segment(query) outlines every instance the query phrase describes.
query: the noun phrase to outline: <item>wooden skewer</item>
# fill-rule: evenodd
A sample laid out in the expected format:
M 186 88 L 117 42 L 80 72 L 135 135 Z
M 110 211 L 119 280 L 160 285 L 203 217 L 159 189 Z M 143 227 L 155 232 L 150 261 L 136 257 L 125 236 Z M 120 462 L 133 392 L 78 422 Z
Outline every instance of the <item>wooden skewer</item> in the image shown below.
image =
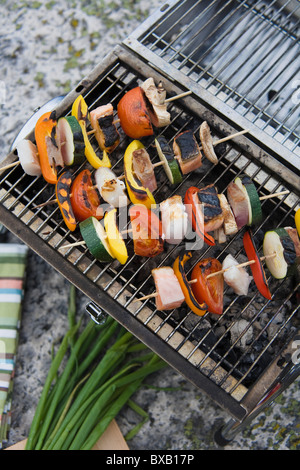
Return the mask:
M 189 91 L 181 93 L 175 96 L 173 96 L 169 98 L 165 99 L 165 103 L 168 103 L 181 98 L 189 95 L 193 92 L 189 90 Z
M 289 193 L 289 190 L 285 190 L 280 192 L 274 193 L 272 193 L 268 195 L 260 197 L 259 199 L 262 200 L 264 200 L 278 196 L 284 195 Z
M 7 165 L 0 168 L 0 171 L 4 171 L 15 166 L 19 165 L 20 163 L 20 161 L 16 161 L 12 163 Z
M 63 249 L 70 248 L 78 246 L 82 246 L 86 245 L 86 243 L 83 239 L 82 241 L 80 241 L 72 243 L 66 245 L 62 245 L 59 249 Z M 130 233 L 134 230 L 132 229 L 128 229 L 120 232 L 121 235 L 125 234 Z M 107 238 L 107 237 L 108 236 L 104 237 Z

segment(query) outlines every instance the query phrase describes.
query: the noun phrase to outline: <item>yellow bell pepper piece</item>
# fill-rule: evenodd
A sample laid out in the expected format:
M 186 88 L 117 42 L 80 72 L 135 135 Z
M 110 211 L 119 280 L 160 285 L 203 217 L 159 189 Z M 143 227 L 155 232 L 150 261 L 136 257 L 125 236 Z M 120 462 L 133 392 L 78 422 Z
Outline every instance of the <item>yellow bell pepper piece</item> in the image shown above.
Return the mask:
M 104 225 L 109 245 L 112 252 L 115 257 L 122 265 L 125 264 L 128 258 L 128 254 L 126 246 L 121 234 L 118 229 L 116 221 L 116 215 L 117 209 L 113 209 L 105 213 L 104 220 Z
M 137 140 L 133 140 L 128 146 L 125 152 L 124 159 L 124 166 L 125 180 L 129 197 L 133 204 L 143 204 L 149 209 L 153 208 L 156 204 L 155 200 L 151 192 L 148 188 L 143 187 L 140 182 L 136 177 L 133 172 L 132 168 L 133 156 L 133 151 L 140 149 L 145 147 L 141 142 Z
M 299 236 L 300 238 L 300 208 L 296 211 L 295 216 L 295 222 L 296 228 Z
M 85 155 L 87 159 L 93 168 L 97 169 L 100 167 L 106 167 L 111 168 L 111 164 L 110 160 L 106 151 L 103 151 L 103 157 L 102 159 L 98 157 L 91 144 L 87 132 L 87 123 L 89 120 L 89 114 L 88 107 L 82 95 L 79 95 L 73 104 L 71 114 L 75 116 L 79 123 L 81 127 L 84 138 L 85 146 Z

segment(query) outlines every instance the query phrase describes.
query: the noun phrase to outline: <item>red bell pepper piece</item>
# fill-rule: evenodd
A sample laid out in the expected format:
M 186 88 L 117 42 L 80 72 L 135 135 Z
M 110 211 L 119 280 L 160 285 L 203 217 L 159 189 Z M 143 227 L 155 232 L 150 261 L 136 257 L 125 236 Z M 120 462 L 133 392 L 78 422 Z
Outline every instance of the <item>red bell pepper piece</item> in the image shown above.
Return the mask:
M 186 192 L 184 200 L 186 207 L 193 229 L 207 244 L 212 246 L 215 245 L 215 241 L 213 237 L 204 231 L 204 217 L 203 212 L 201 209 L 201 205 L 198 196 L 199 189 L 196 187 L 190 187 Z
M 222 273 L 207 279 L 208 275 L 222 270 L 222 265 L 216 258 L 206 258 L 197 263 L 193 269 L 191 275 L 191 279 L 198 281 L 193 283 L 192 284 L 192 290 L 198 302 L 206 304 L 209 312 L 221 315 L 223 312 L 223 300 L 224 282 L 224 278 Z
M 77 221 L 81 222 L 86 219 L 93 216 L 98 220 L 102 219 L 104 215 L 103 210 L 100 206 L 100 199 L 98 195 L 97 190 L 93 187 L 93 183 L 91 173 L 89 169 L 85 169 L 79 173 L 74 180 L 72 185 L 71 192 L 72 192 L 71 203 L 74 214 Z
M 245 233 L 243 237 L 243 242 L 246 253 L 249 261 L 256 261 L 250 265 L 254 281 L 259 291 L 263 296 L 269 300 L 272 300 L 272 295 L 269 289 L 268 284 L 263 266 L 260 257 L 258 253 L 254 242 L 252 233 L 249 228 Z

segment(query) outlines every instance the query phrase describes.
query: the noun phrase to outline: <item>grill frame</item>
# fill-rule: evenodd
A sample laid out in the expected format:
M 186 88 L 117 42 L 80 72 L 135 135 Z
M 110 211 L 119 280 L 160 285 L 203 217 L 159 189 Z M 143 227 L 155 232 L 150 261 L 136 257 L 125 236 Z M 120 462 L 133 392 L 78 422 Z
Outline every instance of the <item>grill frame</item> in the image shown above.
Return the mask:
M 255 404 L 252 399 L 250 401 L 246 399 L 248 392 L 247 388 L 238 386 L 232 395 L 205 375 L 180 353 L 157 335 L 133 315 L 129 315 L 127 310 L 87 276 L 82 274 L 70 261 L 72 257 L 68 259 L 57 250 L 56 243 L 60 243 L 61 239 L 53 239 L 48 243 L 24 224 L 14 213 L 0 204 L 0 219 L 2 223 L 55 269 L 85 294 L 107 314 L 113 317 L 190 381 L 207 394 L 238 421 L 244 420 Z M 86 95 L 92 90 L 96 81 L 101 81 L 107 72 L 120 62 L 135 71 L 137 75 L 143 77 L 152 76 L 157 82 L 161 79 L 162 75 L 126 49 L 118 46 L 89 76 L 84 78 L 78 85 L 56 108 L 57 116 L 65 115 L 78 95 L 81 94 Z M 293 172 L 264 151 L 251 139 L 241 135 L 234 143 L 260 164 L 264 164 L 272 173 L 276 173 L 289 182 L 289 186 L 297 188 L 297 178 Z M 193 113 L 213 124 L 220 134 L 228 135 L 239 129 L 233 127 L 202 104 L 196 97 L 185 98 L 184 103 Z M 185 90 L 183 85 L 167 79 L 164 74 L 164 83 L 167 90 L 176 94 Z M 277 366 L 278 355 L 272 364 L 272 370 L 278 374 L 282 371 L 282 367 Z M 13 151 L 3 163 L 5 164 L 16 159 Z M 28 137 L 33 139 L 33 132 Z M 216 368 L 222 371 L 222 366 Z M 227 379 L 231 381 L 230 374 Z M 286 353 L 282 353 L 284 358 Z

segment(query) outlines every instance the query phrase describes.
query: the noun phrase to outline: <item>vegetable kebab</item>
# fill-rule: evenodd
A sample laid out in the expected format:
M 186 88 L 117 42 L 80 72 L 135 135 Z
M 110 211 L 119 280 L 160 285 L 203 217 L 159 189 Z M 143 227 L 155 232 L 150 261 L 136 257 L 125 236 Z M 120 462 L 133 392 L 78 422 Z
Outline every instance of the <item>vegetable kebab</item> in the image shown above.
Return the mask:
M 296 229 L 289 227 L 266 232 L 263 245 L 264 256 L 260 257 L 256 248 L 251 230 L 247 229 L 243 238 L 244 247 L 248 258 L 248 262 L 240 263 L 230 254 L 226 256 L 222 263 L 215 258 L 210 257 L 198 261 L 191 272 L 191 281 L 187 277 L 185 271 L 185 265 L 192 257 L 192 252 L 183 251 L 176 259 L 172 267 L 162 267 L 151 270 L 155 285 L 156 292 L 135 300 L 142 301 L 151 298 L 155 298 L 157 310 L 171 310 L 179 307 L 185 302 L 194 314 L 202 316 L 207 312 L 220 315 L 223 313 L 223 296 L 224 282 L 233 290 L 236 295 L 247 295 L 249 286 L 253 279 L 260 294 L 268 300 L 273 299 L 269 288 L 267 278 L 262 264 L 264 260 L 271 274 L 276 280 L 289 275 L 293 275 L 300 252 L 300 243 Z M 246 270 L 247 265 L 251 267 L 252 275 L 251 277 Z M 274 245 L 274 237 L 278 237 Z

